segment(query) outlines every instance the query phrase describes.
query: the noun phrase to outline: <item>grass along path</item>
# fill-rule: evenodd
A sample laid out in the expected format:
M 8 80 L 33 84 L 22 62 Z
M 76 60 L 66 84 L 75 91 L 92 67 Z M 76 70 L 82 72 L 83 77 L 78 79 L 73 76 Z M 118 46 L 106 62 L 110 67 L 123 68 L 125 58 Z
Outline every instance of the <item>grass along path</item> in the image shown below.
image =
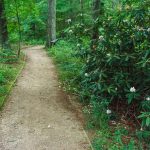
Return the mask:
M 14 85 L 23 68 L 24 68 L 25 62 L 25 55 L 21 55 L 21 58 L 15 62 L 9 63 L 4 62 L 3 64 L 3 61 L 1 62 L 0 63 L 0 109 L 1 109 L 5 102 L 5 101 L 10 93 L 12 88 Z M 3 59 L 5 61 L 8 61 L 5 59 Z M 1 59 L 3 58 L 0 58 Z
M 51 60 L 50 60 L 41 46 L 26 49 L 27 59 L 27 63 L 21 75 L 18 80 L 16 85 L 8 99 L 5 109 L 1 112 L 0 123 L 0 149 L 5 150 L 63 150 L 89 150 L 90 144 L 87 138 L 83 129 L 82 123 L 77 118 L 75 113 L 68 108 L 72 107 L 68 100 L 67 96 L 59 87 L 58 81 L 56 73 L 55 68 Z

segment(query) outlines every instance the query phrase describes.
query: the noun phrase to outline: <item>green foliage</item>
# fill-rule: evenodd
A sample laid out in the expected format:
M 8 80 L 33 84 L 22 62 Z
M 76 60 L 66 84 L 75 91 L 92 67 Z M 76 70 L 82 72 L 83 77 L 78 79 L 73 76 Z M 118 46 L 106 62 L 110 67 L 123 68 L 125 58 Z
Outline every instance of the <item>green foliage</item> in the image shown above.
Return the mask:
M 18 73 L 23 64 L 21 58 L 22 60 L 22 55 L 20 59 L 19 60 L 14 50 L 6 49 L 3 50 L 0 50 L 0 109 L 3 106 L 5 98 L 9 93 L 10 91 L 10 87 L 13 81 L 16 77 L 16 76 Z
M 36 40 L 38 39 L 45 40 L 46 35 L 46 23 L 47 15 L 44 14 L 47 14 L 47 1 L 45 0 L 40 1 L 28 0 L 16 0 L 16 4 L 15 1 L 6 1 L 5 5 L 6 7 L 6 11 L 8 26 L 9 36 L 10 42 L 17 42 L 19 39 L 19 33 L 18 35 L 19 29 L 19 25 L 21 29 L 22 42 L 23 41 L 29 41 L 34 39 Z M 20 24 L 18 24 L 17 19 L 17 13 L 18 13 L 20 21 Z
M 10 49 L 3 49 L 5 50 L 1 50 L 0 53 L 0 63 L 17 63 L 18 59 L 16 54 L 15 51 L 14 51 Z
M 17 74 L 20 67 L 18 66 L 14 67 L 16 66 L 8 65 L 0 63 L 0 107 L 2 106 L 4 101 L 4 97 L 8 94 L 9 90 L 9 87 L 12 81 L 13 81 Z
M 98 132 L 96 137 L 93 142 L 93 144 L 94 150 L 138 150 L 138 149 L 135 145 L 135 141 L 133 139 L 126 136 L 127 132 L 125 129 L 117 129 L 112 137 L 112 135 L 111 135 L 109 130 L 107 131 L 108 130 L 103 130 Z M 129 142 L 126 144 L 124 144 L 123 141 L 126 140 Z
M 123 101 L 127 101 L 130 105 L 131 102 L 138 102 L 145 99 L 146 95 L 149 95 L 149 86 L 150 82 L 149 77 L 150 72 L 149 68 L 150 68 L 149 58 L 150 54 L 148 42 L 149 40 L 149 23 L 147 9 L 147 3 L 142 2 L 142 4 L 135 8 L 134 7 L 129 9 L 123 8 L 128 6 L 125 5 L 122 9 L 115 12 L 110 16 L 107 15 L 103 20 L 102 25 L 100 32 L 101 38 L 99 39 L 99 43 L 97 49 L 93 52 L 89 53 L 87 60 L 87 64 L 85 65 L 85 69 L 83 73 L 83 79 L 82 81 L 83 87 L 88 86 L 90 93 L 89 95 L 97 95 L 99 98 L 99 100 L 107 99 L 109 103 L 115 99 L 119 99 Z M 139 19 L 142 20 L 142 25 L 139 21 Z M 88 77 L 84 75 L 88 74 Z M 132 88 L 136 90 L 132 91 Z M 143 78 L 145 79 L 143 83 Z M 139 13 L 139 16 L 136 15 Z
M 45 44 L 43 40 L 41 39 L 37 40 L 39 39 L 31 39 L 28 41 L 23 42 L 27 45 L 41 45 Z
M 99 40 L 94 51 L 89 52 L 87 59 L 87 63 L 84 67 L 81 78 L 81 89 L 80 91 L 81 99 L 85 104 L 85 102 L 90 105 L 94 102 L 102 106 L 96 109 L 96 113 L 92 114 L 94 117 L 102 115 L 102 113 L 106 113 L 110 107 L 114 113 L 118 108 L 120 112 L 123 110 L 122 115 L 128 114 L 128 109 L 119 107 L 116 103 L 123 104 L 124 107 L 130 108 L 128 107 L 134 108 L 133 112 L 135 115 L 139 115 L 139 111 L 143 111 L 139 117 L 142 121 L 143 130 L 149 132 L 150 122 L 150 113 L 149 102 L 150 88 L 149 90 L 150 80 L 149 76 L 150 74 L 150 56 L 149 41 L 150 31 L 149 27 L 150 25 L 148 5 L 148 1 L 146 0 L 135 4 L 133 0 L 133 2 L 123 1 L 125 2 L 116 6 L 117 9 L 111 13 L 111 8 L 107 13 L 106 11 L 104 16 L 100 18 Z M 99 123 L 99 119 L 95 119 L 95 124 Z M 117 118 L 111 115 L 110 119 L 115 119 Z
M 74 56 L 76 55 L 75 47 L 74 44 L 70 43 L 71 42 L 66 42 L 62 40 L 60 40 L 54 47 L 48 50 L 49 54 L 49 55 L 53 57 L 59 69 L 58 68 L 59 73 L 59 77 L 63 82 L 67 89 L 72 91 L 76 91 L 76 88 L 78 88 L 74 86 L 78 84 L 74 81 L 77 79 L 74 79 L 80 75 L 80 71 L 83 65 L 83 64 L 82 60 L 78 57 Z
M 76 30 L 74 27 L 76 26 L 77 27 L 81 29 L 83 25 L 83 23 L 87 23 L 86 24 L 87 29 L 88 27 L 87 25 L 92 23 L 91 10 L 91 4 L 92 0 L 87 0 L 83 1 L 83 6 L 81 6 L 81 1 L 77 0 L 70 0 L 68 1 L 64 0 L 60 0 L 58 1 L 57 2 L 57 16 L 58 32 L 61 34 L 59 35 L 63 35 L 62 32 L 64 32 L 71 27 Z
M 7 81 L 2 73 L 0 73 L 0 84 L 5 84 Z
M 140 119 L 141 117 L 143 121 L 142 124 L 144 126 L 145 126 L 149 127 L 150 125 L 150 112 L 142 112 L 142 113 L 139 117 Z
M 92 97 L 91 103 L 88 105 L 84 107 L 83 111 L 86 116 L 88 122 L 87 127 L 87 128 L 91 129 L 95 128 L 99 129 L 104 130 L 108 128 L 108 124 L 107 123 L 110 117 L 110 115 L 107 115 L 105 112 L 105 106 L 106 106 L 105 102 L 101 103 L 98 103 L 95 99 L 94 101 L 95 97 Z

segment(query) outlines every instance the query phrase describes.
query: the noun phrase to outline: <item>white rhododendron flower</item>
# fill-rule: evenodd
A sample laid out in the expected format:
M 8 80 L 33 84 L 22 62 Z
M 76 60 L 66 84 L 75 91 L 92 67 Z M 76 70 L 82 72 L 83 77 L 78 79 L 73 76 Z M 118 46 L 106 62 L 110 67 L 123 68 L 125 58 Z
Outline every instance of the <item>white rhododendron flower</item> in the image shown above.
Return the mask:
M 150 32 L 150 28 L 148 28 L 147 31 Z
M 111 114 L 112 113 L 111 110 L 108 109 L 106 112 L 107 114 Z
M 139 27 L 139 31 L 143 31 L 145 30 L 141 27 L 140 29 Z
M 143 130 L 142 126 L 140 130 L 143 131 Z
M 126 19 L 124 20 L 122 21 L 124 22 L 128 22 L 128 20 Z
M 139 31 L 144 31 L 144 28 L 142 27 L 137 26 L 136 29 Z
M 108 17 L 108 20 L 111 20 L 112 18 L 113 17 Z
M 84 32 L 87 32 L 88 30 L 89 29 L 85 29 Z
M 85 76 L 88 77 L 88 73 L 85 73 Z
M 130 90 L 130 92 L 133 92 L 131 93 L 135 92 L 136 92 L 136 91 L 135 87 L 131 87 Z
M 77 47 L 80 47 L 80 44 L 77 44 Z
M 73 33 L 73 31 L 71 30 L 69 30 L 69 33 Z
M 104 37 L 103 36 L 99 36 L 99 40 L 102 41 L 104 40 Z
M 150 97 L 147 97 L 146 100 L 149 101 L 150 101 Z
M 71 21 L 73 20 L 69 19 L 67 20 L 68 24 L 72 22 Z
M 106 55 L 109 57 L 112 55 L 109 53 Z

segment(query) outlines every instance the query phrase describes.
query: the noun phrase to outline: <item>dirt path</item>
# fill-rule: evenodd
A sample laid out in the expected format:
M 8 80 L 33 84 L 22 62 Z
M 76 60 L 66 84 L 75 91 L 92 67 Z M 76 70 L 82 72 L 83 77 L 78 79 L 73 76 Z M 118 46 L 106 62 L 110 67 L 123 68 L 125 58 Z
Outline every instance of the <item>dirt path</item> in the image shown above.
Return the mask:
M 27 57 L 27 63 L 12 92 L 2 112 L 0 112 L 0 150 L 87 150 L 89 146 L 82 124 L 76 117 L 75 113 L 74 113 L 64 106 L 69 104 L 67 104 L 67 97 L 59 88 L 58 82 L 54 66 L 51 60 L 50 60 L 41 46 L 26 49 Z

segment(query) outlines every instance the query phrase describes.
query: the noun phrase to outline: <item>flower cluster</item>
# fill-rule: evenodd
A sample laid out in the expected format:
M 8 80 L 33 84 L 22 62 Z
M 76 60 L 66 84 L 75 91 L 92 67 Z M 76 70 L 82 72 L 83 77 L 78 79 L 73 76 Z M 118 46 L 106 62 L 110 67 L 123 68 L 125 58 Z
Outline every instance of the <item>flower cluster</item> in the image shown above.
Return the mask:
M 106 112 L 107 114 L 111 114 L 112 112 L 109 108 Z
M 135 93 L 133 92 L 137 92 L 136 91 L 135 87 L 131 87 L 130 90 L 130 92 Z
M 128 22 L 128 20 L 126 19 L 124 20 L 122 21 L 124 22 Z
M 77 46 L 78 47 L 82 46 L 78 43 Z
M 112 55 L 109 53 L 106 55 L 109 57 Z
M 89 29 L 84 29 L 84 32 L 87 32 L 88 30 Z
M 66 23 L 67 22 L 69 24 L 70 24 L 72 20 L 71 19 L 67 19 Z
M 89 63 L 89 59 L 88 58 L 86 62 Z
M 102 41 L 104 40 L 104 37 L 103 36 L 99 36 L 99 40 Z
M 70 32 L 72 35 L 73 31 L 74 30 L 69 30 L 69 34 Z
M 89 76 L 88 73 L 85 73 L 85 77 L 88 77 Z
M 145 31 L 150 32 L 150 28 L 146 29 L 145 29 L 142 27 L 137 26 L 136 29 L 139 31 Z

